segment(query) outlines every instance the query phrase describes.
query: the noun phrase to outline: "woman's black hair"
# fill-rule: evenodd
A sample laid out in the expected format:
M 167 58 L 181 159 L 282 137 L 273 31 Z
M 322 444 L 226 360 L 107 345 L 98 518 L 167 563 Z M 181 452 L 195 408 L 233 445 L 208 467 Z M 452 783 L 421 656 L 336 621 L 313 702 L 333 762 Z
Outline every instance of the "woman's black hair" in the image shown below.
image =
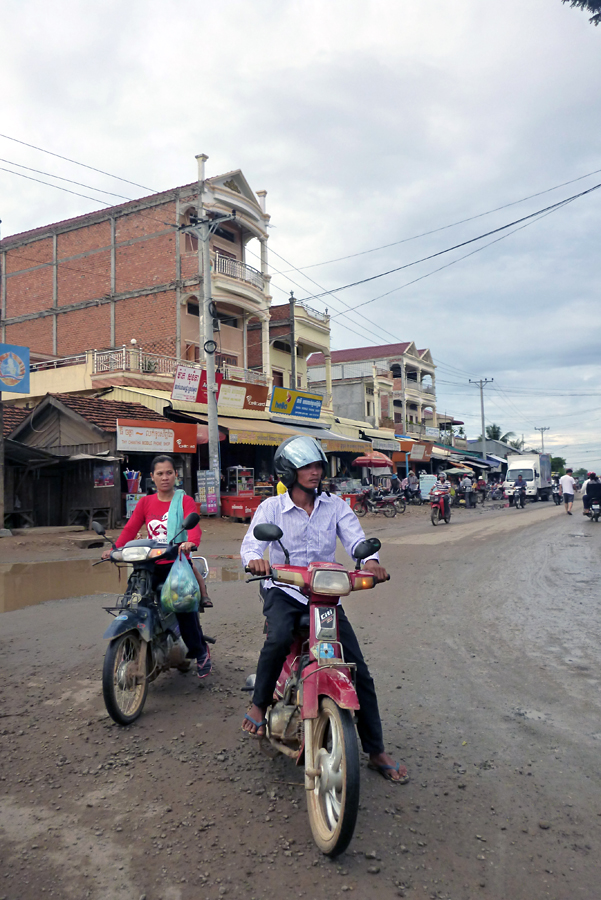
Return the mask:
M 150 469 L 151 474 L 153 474 L 155 470 L 156 466 L 162 463 L 171 463 L 171 464 L 175 472 L 175 466 L 173 458 L 170 456 L 162 454 L 164 455 L 159 455 L 153 458 L 151 462 Z

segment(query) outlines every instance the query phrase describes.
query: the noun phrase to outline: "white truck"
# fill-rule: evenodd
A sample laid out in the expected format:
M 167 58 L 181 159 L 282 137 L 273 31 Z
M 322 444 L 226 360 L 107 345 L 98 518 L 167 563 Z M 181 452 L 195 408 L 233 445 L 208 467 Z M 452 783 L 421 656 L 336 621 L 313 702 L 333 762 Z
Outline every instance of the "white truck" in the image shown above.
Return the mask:
M 552 494 L 551 467 L 551 458 L 549 454 L 509 454 L 507 458 L 508 467 L 503 486 L 508 497 L 513 498 L 514 484 L 520 473 L 526 485 L 526 497 L 535 500 L 539 499 L 548 501 Z

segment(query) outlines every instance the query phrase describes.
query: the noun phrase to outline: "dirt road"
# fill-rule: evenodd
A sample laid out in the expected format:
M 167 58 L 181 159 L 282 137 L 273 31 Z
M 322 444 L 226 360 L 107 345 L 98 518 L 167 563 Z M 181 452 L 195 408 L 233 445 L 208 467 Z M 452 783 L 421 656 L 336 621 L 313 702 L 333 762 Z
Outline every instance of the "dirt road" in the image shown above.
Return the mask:
M 203 683 L 173 671 L 151 685 L 144 716 L 126 731 L 111 723 L 103 708 L 100 685 L 107 597 L 99 595 L 49 602 L 0 615 L 0 900 L 38 900 L 42 897 L 104 900 L 206 900 L 292 896 L 410 897 L 508 900 L 598 898 L 598 860 L 601 848 L 600 719 L 599 671 L 601 638 L 597 601 L 601 572 L 601 529 L 581 517 L 579 506 L 571 519 L 546 503 L 525 508 L 461 511 L 449 525 L 430 526 L 426 510 L 413 509 L 394 520 L 366 517 L 364 527 L 383 541 L 382 557 L 393 577 L 390 583 L 345 604 L 376 679 L 387 742 L 395 755 L 407 763 L 412 781 L 396 788 L 363 767 L 361 808 L 355 837 L 346 855 L 330 863 L 313 846 L 308 826 L 301 773 L 285 758 L 270 761 L 238 730 L 247 697 L 239 691 L 262 643 L 262 621 L 255 588 L 235 579 L 211 585 L 216 608 L 205 615 L 205 629 L 217 637 L 213 675 Z M 208 527 L 203 546 L 221 578 L 237 578 L 235 555 L 243 527 Z

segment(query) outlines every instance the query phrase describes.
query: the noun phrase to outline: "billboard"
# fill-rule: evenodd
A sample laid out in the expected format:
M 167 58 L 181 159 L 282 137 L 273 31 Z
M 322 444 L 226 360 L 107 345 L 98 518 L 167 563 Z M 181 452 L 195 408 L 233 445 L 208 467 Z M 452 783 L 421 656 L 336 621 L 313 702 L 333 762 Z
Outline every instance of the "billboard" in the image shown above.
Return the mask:
M 30 363 L 29 348 L 15 345 L 0 344 L 0 391 L 27 394 L 30 390 Z
M 304 418 L 319 419 L 321 414 L 322 396 L 316 394 L 288 389 L 281 387 L 274 387 L 273 390 L 270 408 L 270 412 L 282 415 L 289 415 Z
M 259 410 L 264 412 L 267 401 L 268 386 L 236 381 L 225 380 L 221 372 L 216 372 L 215 378 L 218 388 L 217 394 L 218 406 L 230 409 Z M 207 381 L 206 370 L 196 366 L 178 365 L 172 390 L 171 399 L 178 401 L 207 404 Z
M 153 420 L 137 420 L 117 419 L 117 449 L 130 452 L 169 453 L 196 453 L 197 441 L 197 425 L 172 422 L 163 423 Z

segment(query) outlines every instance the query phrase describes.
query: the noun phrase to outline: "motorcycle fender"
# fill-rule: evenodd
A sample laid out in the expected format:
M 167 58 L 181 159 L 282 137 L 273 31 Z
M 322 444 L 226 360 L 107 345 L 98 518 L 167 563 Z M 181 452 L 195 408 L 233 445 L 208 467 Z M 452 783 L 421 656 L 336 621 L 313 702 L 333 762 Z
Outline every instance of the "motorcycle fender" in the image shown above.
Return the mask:
M 136 610 L 123 609 L 125 610 L 114 618 L 104 633 L 103 638 L 111 640 L 127 632 L 136 630 L 139 632 L 142 639 L 148 642 L 151 640 L 151 625 L 150 610 L 139 606 Z
M 319 696 L 329 696 L 341 708 L 353 710 L 358 710 L 360 706 L 356 692 L 347 670 L 342 670 L 334 668 L 319 667 L 305 680 L 304 685 L 303 708 L 302 713 L 303 719 L 317 717 L 319 710 Z

